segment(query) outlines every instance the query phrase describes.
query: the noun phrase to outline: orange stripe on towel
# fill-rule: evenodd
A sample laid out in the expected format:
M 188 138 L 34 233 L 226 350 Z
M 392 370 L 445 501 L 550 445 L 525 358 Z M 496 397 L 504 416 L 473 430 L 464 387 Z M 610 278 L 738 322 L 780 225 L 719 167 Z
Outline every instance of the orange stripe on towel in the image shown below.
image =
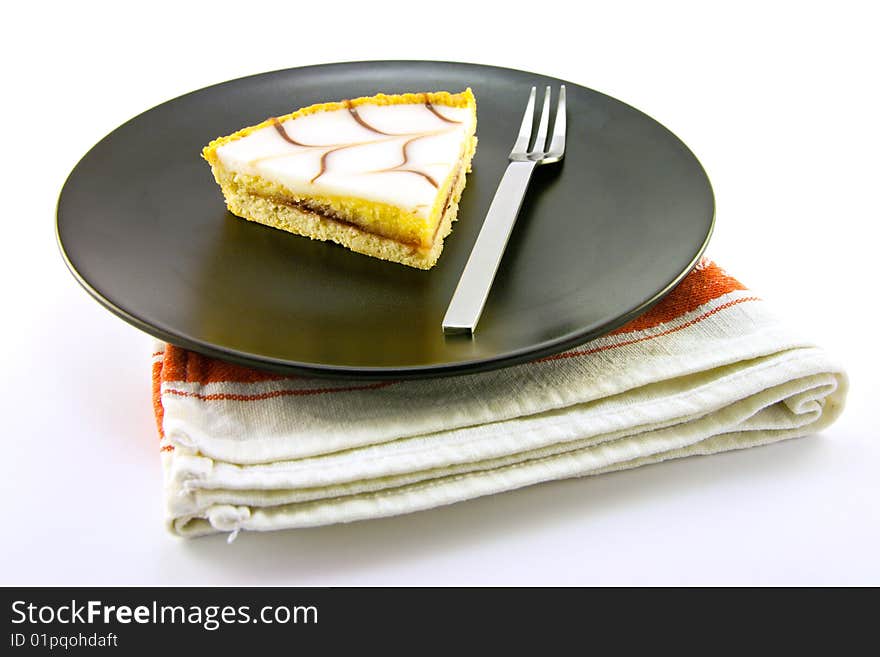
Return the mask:
M 212 393 L 206 394 L 167 388 L 163 392 L 176 396 L 196 398 L 207 401 L 256 401 L 287 396 L 306 396 L 382 388 L 392 385 L 396 381 L 382 381 L 377 383 L 331 388 L 291 389 L 285 389 L 253 394 L 227 393 Z
M 742 283 L 730 276 L 719 266 L 709 261 L 705 261 L 687 275 L 671 292 L 652 308 L 643 314 L 611 333 L 613 335 L 649 329 L 668 322 L 695 310 L 700 306 L 712 300 L 734 291 L 747 289 Z
M 152 401 L 154 413 L 160 440 L 164 437 L 163 426 L 164 408 L 161 401 L 161 388 L 163 365 L 163 361 L 159 360 L 152 364 Z
M 612 349 L 630 345 L 668 335 L 690 327 L 723 310 L 745 302 L 758 301 L 760 297 L 742 297 L 723 304 L 680 325 L 661 332 L 621 342 L 585 350 L 565 352 L 540 359 L 533 362 L 543 362 L 570 358 L 581 357 Z
M 254 383 L 278 380 L 286 378 L 296 378 L 250 368 L 206 356 L 171 345 L 167 345 L 164 358 L 165 364 L 162 374 L 162 382 L 173 382 L 180 381 L 203 384 L 224 382 L 243 383 Z

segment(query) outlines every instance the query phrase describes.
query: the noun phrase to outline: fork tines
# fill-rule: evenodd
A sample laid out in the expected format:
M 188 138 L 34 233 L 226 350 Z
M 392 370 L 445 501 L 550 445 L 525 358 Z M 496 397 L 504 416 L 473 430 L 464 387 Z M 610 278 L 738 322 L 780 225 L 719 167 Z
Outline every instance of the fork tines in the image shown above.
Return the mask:
M 513 161 L 533 161 L 540 165 L 559 161 L 564 156 L 566 125 L 566 94 L 565 85 L 561 85 L 560 88 L 553 128 L 553 132 L 548 147 L 547 138 L 549 123 L 551 92 L 551 86 L 546 86 L 542 108 L 534 141 L 531 140 L 537 89 L 532 87 L 519 132 L 509 157 Z

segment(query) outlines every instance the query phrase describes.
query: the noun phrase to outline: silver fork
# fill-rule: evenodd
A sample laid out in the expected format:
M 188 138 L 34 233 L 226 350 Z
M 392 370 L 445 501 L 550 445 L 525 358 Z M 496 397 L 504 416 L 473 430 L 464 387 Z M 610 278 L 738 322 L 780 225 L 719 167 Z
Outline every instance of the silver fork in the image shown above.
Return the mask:
M 548 147 L 546 143 L 549 123 L 551 88 L 546 86 L 536 137 L 530 150 L 529 146 L 532 130 L 537 88 L 532 87 L 519 132 L 509 157 L 510 162 L 500 182 L 468 261 L 461 276 L 442 323 L 444 334 L 474 333 L 533 172 L 536 166 L 559 162 L 564 157 L 566 125 L 566 104 L 565 85 L 560 87 L 553 132 Z

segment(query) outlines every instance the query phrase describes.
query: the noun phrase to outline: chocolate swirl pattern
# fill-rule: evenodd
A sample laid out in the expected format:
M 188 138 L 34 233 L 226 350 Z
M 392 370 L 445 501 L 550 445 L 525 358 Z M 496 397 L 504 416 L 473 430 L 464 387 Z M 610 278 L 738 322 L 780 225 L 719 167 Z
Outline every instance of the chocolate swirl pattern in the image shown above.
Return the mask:
M 216 156 L 225 169 L 263 180 L 266 186 L 277 186 L 293 199 L 317 197 L 329 202 L 360 203 L 359 199 L 398 208 L 418 221 L 432 221 L 441 202 L 437 194 L 445 195 L 470 145 L 476 120 L 472 105 L 440 103 L 433 95 L 409 94 L 405 103 L 398 97 L 390 103 L 387 95 L 374 104 L 360 100 L 326 104 L 315 111 L 273 118 L 218 146 Z
M 270 121 L 275 129 L 282 138 L 291 145 L 309 148 L 316 148 L 320 146 L 305 144 L 292 139 L 276 117 L 272 117 Z
M 358 111 L 358 110 L 351 105 L 350 101 L 346 100 L 344 102 L 350 114 L 358 124 L 374 133 L 382 135 L 391 136 L 390 133 L 384 132 L 375 128 L 362 119 Z
M 372 125 L 361 116 L 356 107 L 351 106 L 350 101 L 344 101 L 347 110 L 352 119 L 361 127 L 378 136 L 378 139 L 326 144 L 307 144 L 292 138 L 280 121 L 274 117 L 270 121 L 278 134 L 287 144 L 304 149 L 318 149 L 322 151 L 317 172 L 309 181 L 313 183 L 329 171 L 330 156 L 337 152 L 383 141 L 392 141 L 404 137 L 409 138 L 401 144 L 401 162 L 395 166 L 366 172 L 364 173 L 408 173 L 420 176 L 436 189 L 440 185 L 429 173 L 409 166 L 410 159 L 408 148 L 417 141 L 449 132 L 461 124 L 461 121 L 451 119 L 443 115 L 426 99 L 422 106 L 446 126 L 431 130 L 416 132 L 392 133 L 381 130 Z M 251 163 L 256 164 L 268 158 L 258 158 Z

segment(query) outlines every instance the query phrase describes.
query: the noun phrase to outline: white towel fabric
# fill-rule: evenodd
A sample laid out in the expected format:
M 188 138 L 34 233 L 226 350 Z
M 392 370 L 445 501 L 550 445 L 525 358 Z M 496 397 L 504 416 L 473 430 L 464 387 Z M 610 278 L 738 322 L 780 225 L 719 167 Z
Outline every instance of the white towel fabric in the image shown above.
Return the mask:
M 763 302 L 715 265 L 705 260 L 661 304 L 620 330 L 559 355 L 487 373 L 407 382 L 362 382 L 280 377 L 232 365 L 164 344 L 154 354 L 154 401 L 160 429 L 168 525 L 179 536 L 314 526 L 407 513 L 560 478 L 589 475 L 654 463 L 667 459 L 750 447 L 815 432 L 829 425 L 842 410 L 847 384 L 845 373 L 824 352 L 786 330 L 769 313 Z

